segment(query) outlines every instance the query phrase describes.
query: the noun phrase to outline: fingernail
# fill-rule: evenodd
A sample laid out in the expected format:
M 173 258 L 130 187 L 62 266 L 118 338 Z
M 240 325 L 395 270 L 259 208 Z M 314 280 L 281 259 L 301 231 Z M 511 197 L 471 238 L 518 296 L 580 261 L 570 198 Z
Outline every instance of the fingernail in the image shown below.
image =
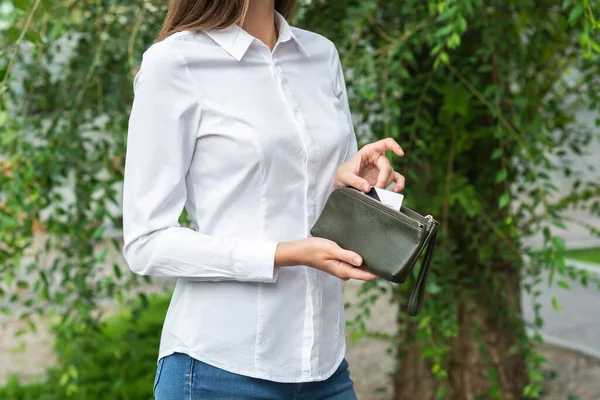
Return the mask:
M 370 189 L 368 184 L 364 184 L 363 183 L 362 188 L 364 192 L 368 192 Z
M 360 265 L 361 264 L 361 260 L 360 257 L 354 257 L 354 259 L 353 260 L 356 265 Z

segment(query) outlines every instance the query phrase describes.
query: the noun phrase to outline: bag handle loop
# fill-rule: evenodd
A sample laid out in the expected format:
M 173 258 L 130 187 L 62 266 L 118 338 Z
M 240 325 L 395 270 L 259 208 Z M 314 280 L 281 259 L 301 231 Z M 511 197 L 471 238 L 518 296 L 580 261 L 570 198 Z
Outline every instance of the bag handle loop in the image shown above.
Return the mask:
M 421 310 L 425 293 L 426 281 L 437 235 L 439 229 L 439 225 L 437 222 L 433 222 L 430 234 L 427 240 L 427 246 L 420 270 L 408 302 L 408 313 L 412 316 L 418 316 Z

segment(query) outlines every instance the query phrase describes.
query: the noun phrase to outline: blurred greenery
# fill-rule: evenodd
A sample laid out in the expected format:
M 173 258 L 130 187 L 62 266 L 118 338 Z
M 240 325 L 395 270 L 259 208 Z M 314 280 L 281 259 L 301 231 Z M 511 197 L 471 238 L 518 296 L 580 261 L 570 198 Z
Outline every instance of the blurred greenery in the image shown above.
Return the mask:
M 600 264 L 600 248 L 585 248 L 583 249 L 574 249 L 568 250 L 563 253 L 564 257 L 567 258 L 586 262 Z
M 109 316 L 100 330 L 88 330 L 84 323 L 75 328 L 80 333 L 69 341 L 59 324 L 55 330 L 55 350 L 58 360 L 56 365 L 49 369 L 47 379 L 43 382 L 22 384 L 17 376 L 13 376 L 5 386 L 0 388 L 0 400 L 35 400 L 71 398 L 76 399 L 111 399 L 146 400 L 152 398 L 152 384 L 156 370 L 157 352 L 162 326 L 171 295 L 155 295 L 148 298 L 147 308 L 140 312 L 138 304 L 133 305 L 114 315 Z M 75 374 L 79 385 L 78 390 L 70 393 L 68 385 L 57 385 L 64 370 Z
M 581 114 L 598 111 L 599 90 L 598 1 L 499 0 L 495 1 L 382 1 L 314 2 L 306 8 L 300 22 L 332 39 L 340 50 L 359 139 L 365 142 L 392 136 L 403 146 L 406 156 L 392 161 L 406 177 L 405 202 L 419 211 L 435 216 L 442 223 L 422 316 L 415 321 L 398 312 L 398 334 L 390 336 L 390 352 L 397 357 L 394 399 L 538 398 L 544 379 L 539 369 L 546 360 L 532 344 L 543 341 L 539 331 L 544 324 L 540 299 L 544 287 L 569 287 L 565 280 L 577 280 L 584 284 L 597 279 L 567 263 L 561 253 L 566 249 L 565 230 L 567 220 L 585 227 L 592 237 L 600 237 L 600 231 L 586 220 L 570 220 L 569 210 L 584 210 L 591 215 L 600 216 L 600 182 L 583 172 L 598 166 L 577 165 L 599 134 L 599 120 L 582 121 Z M 381 291 L 392 291 L 402 311 L 409 285 L 390 288 L 378 281 L 365 284 L 355 305 L 361 311 L 351 323 L 356 336 L 386 337 L 383 332 L 373 332 L 369 322 L 373 303 L 379 300 Z M 534 318 L 527 325 L 534 333 L 529 339 L 521 313 L 521 290 L 531 295 Z M 560 298 L 554 297 L 551 306 L 560 309 Z M 532 248 L 532 236 L 540 241 Z
M 402 311 L 409 285 L 395 286 L 375 281 L 364 285 L 354 306 L 360 311 L 350 325 L 356 337 L 379 335 L 368 327 L 372 306 L 383 292 L 391 294 L 398 311 L 398 333 L 386 336 L 397 362 L 395 399 L 450 398 L 534 398 L 539 395 L 543 378 L 539 370 L 545 359 L 534 350 L 521 317 L 520 291 L 523 287 L 534 299 L 533 341 L 541 341 L 540 284 L 568 286 L 564 280 L 575 279 L 587 284 L 591 277 L 565 262 L 566 241 L 561 236 L 570 209 L 576 208 L 600 216 L 600 183 L 577 170 L 572 159 L 584 155 L 599 130 L 578 120 L 578 112 L 597 111 L 600 92 L 599 4 L 597 0 L 307 0 L 302 2 L 291 23 L 321 33 L 335 42 L 342 60 L 357 133 L 361 143 L 392 136 L 402 144 L 407 156 L 391 161 L 407 177 L 406 202 L 421 212 L 436 216 L 442 225 L 422 316 L 411 320 Z M 120 252 L 121 242 L 107 234 L 107 226 L 119 227 L 119 189 L 122 178 L 128 115 L 132 99 L 132 82 L 143 52 L 151 44 L 166 14 L 166 0 L 0 0 L 0 283 L 0 313 L 27 321 L 34 330 L 33 315 L 59 316 L 58 339 L 66 348 L 57 348 L 60 361 L 53 382 L 65 396 L 80 396 L 101 387 L 112 395 L 125 385 L 124 377 L 136 368 L 122 362 L 157 350 L 157 342 L 138 349 L 134 336 L 127 336 L 134 353 L 101 335 L 92 343 L 85 339 L 90 333 L 111 331 L 99 312 L 106 299 L 122 303 L 142 280 L 117 264 L 108 264 L 106 241 Z M 102 368 L 117 370 L 89 372 L 98 353 L 102 354 Z M 530 248 L 527 239 L 539 233 L 542 247 Z M 600 236 L 600 231 L 584 221 L 573 221 L 589 229 L 591 236 Z M 556 175 L 568 179 L 567 189 L 556 186 Z M 144 297 L 140 297 L 133 314 L 144 310 Z M 150 388 L 151 376 L 142 380 Z
M 22 383 L 18 375 L 15 374 L 10 376 L 6 385 L 0 388 L 0 398 L 8 400 L 48 400 L 55 399 L 55 389 L 56 385 L 52 385 L 48 383 L 41 382 L 31 383 Z

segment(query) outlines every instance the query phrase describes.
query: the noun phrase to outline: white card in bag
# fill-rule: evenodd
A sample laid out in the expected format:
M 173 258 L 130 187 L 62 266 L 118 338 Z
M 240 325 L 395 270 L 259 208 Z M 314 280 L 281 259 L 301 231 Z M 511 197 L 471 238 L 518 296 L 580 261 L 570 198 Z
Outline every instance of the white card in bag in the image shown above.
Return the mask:
M 400 211 L 403 202 L 404 196 L 401 194 L 389 190 L 378 188 L 373 186 L 373 188 L 382 203 L 389 206 L 395 210 Z

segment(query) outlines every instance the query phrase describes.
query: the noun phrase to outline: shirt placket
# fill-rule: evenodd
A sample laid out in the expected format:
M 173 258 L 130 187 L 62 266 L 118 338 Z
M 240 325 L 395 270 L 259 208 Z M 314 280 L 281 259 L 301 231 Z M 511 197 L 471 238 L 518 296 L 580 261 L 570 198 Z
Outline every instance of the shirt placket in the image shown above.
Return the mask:
M 278 60 L 275 52 L 277 44 L 270 57 L 272 69 L 281 90 L 282 96 L 293 116 L 293 121 L 302 143 L 304 150 L 306 211 L 305 216 L 305 231 L 308 235 L 310 222 L 316 220 L 316 176 L 316 150 L 314 138 L 309 134 L 304 116 L 292 92 L 288 81 Z M 303 334 L 303 373 L 309 376 L 313 370 L 317 368 L 318 356 L 317 336 L 320 331 L 320 324 L 319 311 L 321 307 L 319 292 L 319 282 L 317 270 L 311 268 L 305 268 L 305 275 L 307 286 L 307 294 L 305 320 L 305 330 Z

